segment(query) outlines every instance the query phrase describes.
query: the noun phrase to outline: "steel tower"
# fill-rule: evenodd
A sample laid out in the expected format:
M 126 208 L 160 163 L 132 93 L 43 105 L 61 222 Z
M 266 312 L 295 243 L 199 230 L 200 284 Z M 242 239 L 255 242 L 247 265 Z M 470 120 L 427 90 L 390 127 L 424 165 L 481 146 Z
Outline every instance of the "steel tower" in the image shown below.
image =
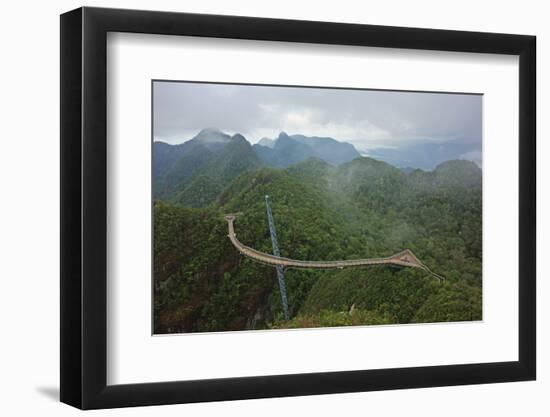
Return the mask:
M 282 265 L 277 265 L 276 267 L 277 275 L 281 298 L 285 320 L 289 319 L 288 303 L 287 298 L 286 288 L 284 276 L 284 270 Z M 279 257 L 280 255 L 277 239 L 276 231 L 274 222 L 272 212 L 269 201 L 269 196 L 265 194 L 265 199 L 270 233 L 272 244 L 273 251 L 273 255 Z

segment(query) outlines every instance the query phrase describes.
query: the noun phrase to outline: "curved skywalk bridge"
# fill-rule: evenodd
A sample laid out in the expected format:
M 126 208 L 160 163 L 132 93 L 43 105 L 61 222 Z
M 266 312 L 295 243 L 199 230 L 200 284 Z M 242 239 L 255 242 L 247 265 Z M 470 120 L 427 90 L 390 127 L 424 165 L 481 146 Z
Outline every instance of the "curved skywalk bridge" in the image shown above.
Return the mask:
M 425 265 L 408 249 L 402 251 L 389 257 L 347 260 L 329 261 L 310 261 L 298 260 L 277 256 L 256 250 L 241 243 L 237 238 L 234 229 L 235 214 L 228 214 L 224 216 L 228 224 L 229 233 L 228 236 L 235 248 L 243 255 L 257 262 L 272 266 L 281 266 L 285 268 L 308 269 L 333 269 L 356 268 L 378 265 L 388 265 L 400 267 L 409 267 L 421 269 L 440 280 L 445 279 L 444 277 L 433 272 Z

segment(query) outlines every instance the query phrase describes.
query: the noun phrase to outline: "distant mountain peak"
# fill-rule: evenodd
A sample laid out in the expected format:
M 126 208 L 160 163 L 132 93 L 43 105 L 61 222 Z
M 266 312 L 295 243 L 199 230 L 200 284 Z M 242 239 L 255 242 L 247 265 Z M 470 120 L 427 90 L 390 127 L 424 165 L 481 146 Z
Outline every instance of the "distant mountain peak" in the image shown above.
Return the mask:
M 406 167 L 431 171 L 444 161 L 464 159 L 472 160 L 481 165 L 481 150 L 474 145 L 468 143 L 464 143 L 460 140 L 434 141 L 423 140 L 425 141 L 405 143 L 399 146 L 393 147 L 382 147 L 365 149 L 364 152 L 373 157 L 384 161 L 401 168 Z
M 230 136 L 220 130 L 216 128 L 205 128 L 200 131 L 194 138 L 194 139 L 203 143 L 224 143 L 229 142 Z
M 258 143 L 258 145 L 265 146 L 263 147 L 273 148 L 274 144 L 274 142 L 272 139 L 265 137 L 263 137 Z
M 220 129 L 212 127 L 207 127 L 209 128 L 204 128 L 200 131 L 198 135 L 207 134 L 225 134 Z
M 362 167 L 371 166 L 391 166 L 391 164 L 389 164 L 383 161 L 373 158 L 366 156 L 360 156 L 350 161 L 345 164 L 347 166 L 354 166 L 358 167 L 358 166 Z
M 200 131 L 196 136 L 180 145 L 171 145 L 155 142 L 153 155 L 154 165 L 155 197 L 171 198 L 177 201 L 184 201 L 186 195 L 199 193 L 205 190 L 205 195 L 199 199 L 197 204 L 201 205 L 211 202 L 213 195 L 218 193 L 225 184 L 243 172 L 260 166 L 261 162 L 250 144 L 242 134 L 236 134 L 231 136 L 215 128 L 208 128 Z M 216 192 L 209 194 L 208 190 Z
M 482 170 L 474 162 L 467 160 L 449 160 L 439 164 L 433 171 L 427 173 L 419 170 L 414 171 L 412 175 L 424 176 L 430 180 L 434 186 L 458 186 L 471 189 L 476 188 L 481 188 L 482 184 Z
M 231 141 L 231 136 L 225 133 L 218 129 L 214 128 L 207 128 L 201 130 L 192 140 L 192 142 L 200 144 L 206 147 L 207 149 L 215 151 L 223 147 Z
M 238 133 L 231 137 L 231 141 L 234 142 L 236 142 L 245 143 L 249 145 L 249 143 L 244 136 Z
M 285 131 L 281 131 L 276 139 L 262 138 L 254 147 L 261 159 L 268 165 L 278 167 L 285 167 L 302 161 L 311 157 L 315 157 L 324 161 L 332 165 L 339 165 L 343 163 L 348 162 L 360 156 L 360 155 L 352 144 L 345 142 L 341 142 L 329 137 L 320 137 L 314 136 L 310 137 L 299 134 L 288 135 Z
M 469 171 L 477 174 L 481 174 L 481 168 L 474 162 L 469 160 L 463 159 L 457 160 L 451 160 L 445 161 L 437 165 L 434 171 L 440 173 L 447 172 L 453 170 Z
M 277 140 L 286 139 L 290 139 L 289 135 L 286 133 L 287 132 L 281 131 L 278 136 Z

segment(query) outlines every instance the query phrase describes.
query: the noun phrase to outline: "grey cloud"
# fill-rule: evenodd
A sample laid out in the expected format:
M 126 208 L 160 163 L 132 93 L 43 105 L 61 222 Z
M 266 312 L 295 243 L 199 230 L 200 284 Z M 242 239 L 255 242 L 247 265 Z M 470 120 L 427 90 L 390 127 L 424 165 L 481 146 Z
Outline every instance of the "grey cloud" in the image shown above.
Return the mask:
M 361 151 L 383 148 L 409 147 L 416 143 L 447 143 L 460 144 L 463 151 L 460 156 L 466 157 L 471 155 L 478 159 L 481 151 L 482 119 L 482 96 L 478 95 L 358 90 L 233 85 L 177 82 L 154 82 L 154 139 L 173 143 L 180 143 L 193 137 L 197 132 L 206 127 L 215 127 L 230 133 L 240 133 L 253 143 L 257 142 L 263 137 L 275 137 L 281 130 L 291 134 L 299 133 L 306 135 L 329 136 L 341 141 L 348 141 Z

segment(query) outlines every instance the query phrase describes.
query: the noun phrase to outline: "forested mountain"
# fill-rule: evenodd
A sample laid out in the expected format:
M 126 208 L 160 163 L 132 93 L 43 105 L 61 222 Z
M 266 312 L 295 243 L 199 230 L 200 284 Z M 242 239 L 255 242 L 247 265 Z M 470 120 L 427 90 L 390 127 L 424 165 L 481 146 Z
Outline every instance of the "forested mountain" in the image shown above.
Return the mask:
M 284 131 L 274 140 L 265 138 L 253 146 L 240 134 L 231 136 L 217 129 L 208 128 L 201 131 L 192 139 L 179 145 L 172 145 L 162 142 L 153 142 L 153 191 L 155 198 L 176 202 L 191 207 L 204 207 L 213 202 L 225 185 L 239 174 L 265 166 L 280 168 L 289 166 L 310 158 L 315 157 L 334 165 L 349 161 L 360 156 L 351 144 L 337 141 L 331 138 L 308 137 L 301 135 L 288 136 Z
M 267 165 L 274 167 L 287 167 L 291 165 L 305 160 L 311 157 L 316 157 L 330 164 L 335 165 L 350 161 L 360 156 L 360 155 L 353 145 L 345 142 L 339 142 L 332 138 L 326 137 L 307 137 L 303 135 L 295 135 L 289 136 L 285 132 L 281 132 L 278 137 L 274 140 L 263 138 L 258 144 L 254 145 L 254 149 L 262 161 Z
M 274 142 L 272 147 L 267 147 L 257 144 L 253 146 L 255 151 L 260 158 L 266 165 L 274 167 L 286 167 L 295 163 L 297 163 L 314 156 L 315 154 L 314 150 L 308 145 L 295 140 L 288 136 L 286 133 L 282 132 Z
M 341 142 L 329 137 L 307 137 L 303 135 L 292 135 L 291 138 L 299 142 L 310 146 L 314 151 L 316 157 L 333 165 L 338 165 L 352 160 L 360 156 L 359 152 L 355 148 L 352 144 L 345 142 Z
M 307 137 L 300 135 L 287 136 L 283 131 L 275 141 L 265 138 L 253 147 L 241 134 L 231 136 L 216 129 L 209 128 L 203 130 L 190 140 L 178 145 L 172 145 L 162 142 L 153 142 L 153 185 L 155 197 L 180 203 L 193 207 L 203 207 L 213 202 L 214 198 L 228 182 L 243 172 L 259 168 L 260 166 L 287 167 L 312 157 L 316 157 L 334 165 L 350 161 L 360 155 L 351 144 L 339 142 L 331 138 Z M 201 193 L 201 197 L 195 201 L 193 195 Z
M 192 207 L 201 207 L 211 203 L 224 186 L 242 172 L 258 168 L 262 164 L 249 143 L 242 135 L 229 136 L 216 129 L 205 129 L 192 139 L 180 145 L 171 145 L 161 142 L 154 142 L 153 151 L 153 188 L 155 197 L 179 202 Z M 202 194 L 199 200 L 194 200 L 195 194 Z M 169 157 L 171 149 L 174 155 Z
M 409 173 L 372 158 L 359 157 L 341 164 L 328 163 L 315 152 L 306 151 L 307 140 L 281 136 L 266 149 L 289 146 L 306 159 L 283 169 L 265 166 L 266 156 L 259 156 L 244 138 L 210 131 L 178 146 L 171 146 L 176 155 L 170 155 L 165 144 L 155 143 L 155 188 L 154 219 L 154 333 L 234 330 L 344 325 L 449 321 L 481 319 L 482 204 L 481 169 L 467 161 L 446 161 L 432 171 L 415 170 Z M 421 270 L 384 267 L 326 271 L 289 270 L 285 273 L 291 320 L 284 321 L 274 268 L 261 265 L 241 256 L 228 240 L 224 213 L 241 213 L 235 223 L 236 232 L 242 243 L 264 252 L 272 252 L 264 198 L 267 193 L 270 197 L 282 256 L 306 260 L 332 260 L 387 256 L 407 248 L 433 270 L 447 278 L 441 283 Z M 297 157 L 289 151 L 289 158 Z

